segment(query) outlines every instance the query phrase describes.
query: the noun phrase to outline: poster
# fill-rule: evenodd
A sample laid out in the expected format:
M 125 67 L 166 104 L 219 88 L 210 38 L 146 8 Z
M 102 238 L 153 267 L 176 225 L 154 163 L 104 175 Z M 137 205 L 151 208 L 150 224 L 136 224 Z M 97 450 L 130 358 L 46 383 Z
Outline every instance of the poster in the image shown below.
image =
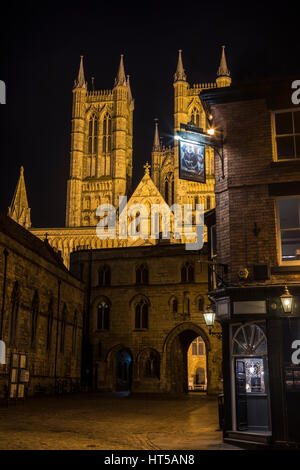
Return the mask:
M 192 181 L 205 183 L 206 179 L 205 170 L 205 147 L 203 144 L 195 143 L 181 139 L 179 142 L 179 178 Z

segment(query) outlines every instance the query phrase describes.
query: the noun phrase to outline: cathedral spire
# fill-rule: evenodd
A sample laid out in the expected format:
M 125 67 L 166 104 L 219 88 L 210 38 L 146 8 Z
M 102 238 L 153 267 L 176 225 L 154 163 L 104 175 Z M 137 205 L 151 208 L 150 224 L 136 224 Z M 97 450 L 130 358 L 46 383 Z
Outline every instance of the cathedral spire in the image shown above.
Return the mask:
M 158 120 L 159 119 L 155 118 L 155 132 L 154 136 L 153 151 L 160 151 L 161 149 L 160 141 L 159 136 L 158 124 Z
M 121 56 L 119 68 L 118 72 L 117 77 L 115 80 L 115 86 L 127 86 L 125 73 L 123 59 L 123 54 L 121 54 Z
M 174 82 L 181 81 L 186 81 L 186 75 L 183 66 L 182 57 L 181 52 L 182 54 L 182 50 L 179 50 L 179 54 L 178 59 L 177 69 L 174 75 Z
M 75 88 L 87 88 L 84 74 L 83 60 L 83 56 L 81 56 L 80 65 L 79 69 L 78 76 L 77 80 L 75 80 Z
M 10 206 L 8 210 L 8 216 L 9 216 L 18 223 L 28 229 L 31 227 L 30 210 L 28 203 L 27 195 L 26 191 L 24 175 L 24 169 L 22 165 L 20 169 L 20 174 L 17 186 Z
M 131 76 L 127 75 L 127 82 L 126 82 L 128 90 L 128 99 L 129 103 L 131 103 L 133 99 L 132 96 L 130 84 L 130 77 Z
M 222 48 L 222 53 L 221 58 L 220 65 L 218 69 L 217 76 L 220 77 L 230 77 L 230 73 L 228 69 L 225 54 L 225 45 L 223 45 Z

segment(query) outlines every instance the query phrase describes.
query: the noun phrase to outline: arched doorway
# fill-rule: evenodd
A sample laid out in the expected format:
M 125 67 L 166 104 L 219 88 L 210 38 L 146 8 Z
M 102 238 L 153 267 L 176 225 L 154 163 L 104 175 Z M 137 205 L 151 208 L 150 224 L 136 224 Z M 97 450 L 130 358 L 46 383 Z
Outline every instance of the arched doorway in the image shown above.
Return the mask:
M 115 369 L 116 377 L 116 391 L 130 391 L 131 387 L 132 371 L 132 359 L 131 355 L 128 350 L 122 349 L 117 352 L 116 359 L 116 371 Z
M 187 393 L 189 390 L 189 386 L 188 351 L 191 345 L 196 338 L 201 337 L 201 339 L 204 343 L 205 357 L 204 359 L 205 363 L 206 385 L 210 384 L 209 383 L 208 356 L 210 349 L 209 340 L 204 330 L 199 326 L 190 322 L 184 322 L 176 327 L 171 331 L 166 339 L 164 346 L 165 353 L 164 358 L 164 375 L 165 379 L 164 388 L 168 391 L 175 393 Z M 199 376 L 199 380 L 202 381 L 202 380 Z
M 132 383 L 132 354 L 130 350 L 121 344 L 119 344 L 111 348 L 106 357 L 105 386 L 106 389 L 112 391 L 130 391 Z
M 188 389 L 191 391 L 207 391 L 207 363 L 205 343 L 201 336 L 197 336 L 191 343 L 188 349 L 187 357 L 188 361 Z

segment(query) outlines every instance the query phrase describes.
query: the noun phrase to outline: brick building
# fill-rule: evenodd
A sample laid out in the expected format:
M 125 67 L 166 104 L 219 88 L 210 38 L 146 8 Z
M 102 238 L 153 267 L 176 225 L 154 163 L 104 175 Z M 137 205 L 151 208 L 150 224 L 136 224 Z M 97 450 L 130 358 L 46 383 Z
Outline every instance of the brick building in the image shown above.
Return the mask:
M 87 355 L 84 360 L 84 369 L 93 372 L 85 378 L 97 389 L 110 391 L 130 389 L 134 392 L 177 393 L 186 392 L 188 387 L 205 390 L 209 393 L 216 393 L 222 390 L 221 363 L 221 341 L 209 335 L 203 316 L 204 309 L 207 304 L 207 257 L 206 246 L 199 252 L 186 250 L 183 244 L 169 244 L 162 241 L 153 246 L 128 247 L 99 250 L 81 250 L 71 254 L 71 271 L 86 282 L 88 294 L 88 343 L 85 348 Z M 188 382 L 188 376 L 193 383 Z
M 222 323 L 223 343 L 225 410 L 224 439 L 235 441 L 255 441 L 262 444 L 281 445 L 299 445 L 300 437 L 297 421 L 300 392 L 300 372 L 297 348 L 300 342 L 300 106 L 292 103 L 292 79 L 248 84 L 204 92 L 200 95 L 208 113 L 211 113 L 216 134 L 215 140 L 220 146 L 220 156 L 215 158 L 215 179 L 216 209 L 207 214 L 206 222 L 209 226 L 211 258 L 215 263 L 210 276 L 210 294 L 217 319 Z M 222 171 L 222 150 L 223 152 L 224 175 Z M 290 309 L 289 293 L 293 302 Z M 223 132 L 223 147 L 220 137 Z
M 20 398 L 42 392 L 51 393 L 60 384 L 66 391 L 70 391 L 80 383 L 84 294 L 83 284 L 69 273 L 58 254 L 50 246 L 46 239 L 44 243 L 6 215 L 0 214 L 0 295 L 1 301 L 0 324 L 1 353 L 0 374 L 0 397 Z

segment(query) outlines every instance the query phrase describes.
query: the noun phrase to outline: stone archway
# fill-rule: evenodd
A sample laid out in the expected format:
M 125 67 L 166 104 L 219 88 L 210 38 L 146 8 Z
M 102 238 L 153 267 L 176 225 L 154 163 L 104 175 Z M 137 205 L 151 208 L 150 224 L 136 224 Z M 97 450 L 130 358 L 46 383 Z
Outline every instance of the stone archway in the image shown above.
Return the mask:
M 188 392 L 188 380 L 187 357 L 188 348 L 194 339 L 201 336 L 205 344 L 206 352 L 206 362 L 208 381 L 208 388 L 209 386 L 209 376 L 210 378 L 208 356 L 211 349 L 209 339 L 205 331 L 201 327 L 194 323 L 190 322 L 184 322 L 174 328 L 169 334 L 164 342 L 163 351 L 162 376 L 162 388 L 166 391 L 179 394 Z
M 105 378 L 106 388 L 111 391 L 130 391 L 132 384 L 132 371 L 133 357 L 131 352 L 128 348 L 121 344 L 118 344 L 111 348 L 106 357 L 106 369 Z

